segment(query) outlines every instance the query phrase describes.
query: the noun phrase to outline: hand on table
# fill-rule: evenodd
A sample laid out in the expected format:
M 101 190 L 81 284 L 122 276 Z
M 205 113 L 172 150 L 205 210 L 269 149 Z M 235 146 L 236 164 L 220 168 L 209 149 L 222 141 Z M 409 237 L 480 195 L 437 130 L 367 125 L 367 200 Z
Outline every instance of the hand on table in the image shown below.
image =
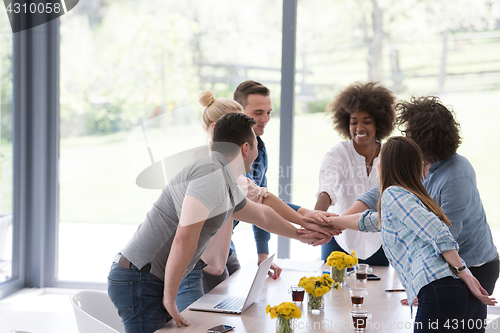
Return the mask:
M 178 310 L 177 306 L 175 302 L 175 299 L 169 301 L 165 295 L 164 294 L 162 301 L 163 305 L 167 312 L 167 318 L 169 314 L 176 323 L 178 327 L 186 326 L 190 326 L 191 324 L 190 322 L 181 316 Z
M 273 262 L 268 273 L 269 276 L 274 278 L 275 279 L 279 277 L 282 271 L 282 269 L 277 265 Z M 266 253 L 259 253 L 258 256 L 258 265 L 259 265 L 265 260 L 268 258 L 268 254 Z
M 403 299 L 400 301 L 402 305 L 404 305 L 408 306 L 409 304 L 408 299 Z M 418 298 L 415 298 L 413 302 L 413 306 L 418 306 Z

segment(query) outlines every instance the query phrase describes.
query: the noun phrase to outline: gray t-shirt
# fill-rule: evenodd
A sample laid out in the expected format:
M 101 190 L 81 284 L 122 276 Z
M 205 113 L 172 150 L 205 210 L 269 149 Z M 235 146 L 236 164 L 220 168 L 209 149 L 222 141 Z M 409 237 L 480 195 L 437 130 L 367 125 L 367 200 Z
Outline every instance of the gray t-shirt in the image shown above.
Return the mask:
M 244 193 L 237 183 L 236 178 L 224 155 L 217 152 L 212 152 L 208 156 L 187 166 L 173 178 L 165 188 L 147 215 L 145 221 L 140 225 L 132 238 L 121 252 L 125 257 L 139 269 L 150 263 L 152 267 L 150 272 L 159 278 L 164 280 L 165 267 L 179 222 L 184 196 L 190 195 L 202 202 L 211 212 L 202 227 L 196 250 L 183 276 L 187 275 L 193 268 L 211 239 L 229 218 L 232 213 L 243 208 L 246 203 L 246 198 Z

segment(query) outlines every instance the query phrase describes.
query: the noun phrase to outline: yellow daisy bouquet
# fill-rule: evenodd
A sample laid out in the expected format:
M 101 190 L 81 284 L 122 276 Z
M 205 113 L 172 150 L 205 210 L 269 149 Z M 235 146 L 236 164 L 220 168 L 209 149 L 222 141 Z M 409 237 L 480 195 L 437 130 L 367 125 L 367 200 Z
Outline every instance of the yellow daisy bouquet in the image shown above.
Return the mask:
M 301 318 L 301 312 L 299 308 L 295 304 L 291 302 L 284 302 L 272 308 L 269 304 L 266 308 L 266 314 L 270 314 L 270 319 L 278 318 L 277 326 L 277 330 L 281 333 L 289 333 L 293 332 L 292 319 L 297 319 Z
M 346 269 L 352 267 L 358 263 L 358 260 L 353 250 L 350 255 L 344 252 L 338 251 L 333 251 L 329 256 L 326 261 L 326 265 L 331 266 L 331 276 L 335 281 L 339 283 L 341 287 L 346 286 Z
M 339 284 L 332 279 L 329 274 L 325 274 L 315 277 L 302 277 L 298 284 L 299 287 L 303 287 L 308 294 L 308 309 L 311 313 L 312 310 L 318 310 L 322 311 L 324 306 L 323 296 L 327 293 L 332 289 L 339 290 Z
M 350 268 L 357 264 L 358 260 L 353 250 L 349 256 L 349 254 L 339 251 L 333 251 L 329 256 L 326 261 L 326 265 L 337 268 L 339 270 L 341 270 L 345 268 Z

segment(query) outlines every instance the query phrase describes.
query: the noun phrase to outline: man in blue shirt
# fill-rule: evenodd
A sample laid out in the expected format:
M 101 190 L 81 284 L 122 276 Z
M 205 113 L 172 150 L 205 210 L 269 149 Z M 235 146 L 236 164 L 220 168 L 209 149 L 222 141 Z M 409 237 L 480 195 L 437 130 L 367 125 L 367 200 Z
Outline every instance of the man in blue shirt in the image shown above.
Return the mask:
M 424 171 L 422 183 L 432 199 L 436 201 L 451 222 L 450 231 L 459 245 L 459 254 L 470 270 L 491 296 L 499 275 L 499 268 L 500 262 L 476 183 L 476 177 L 474 169 L 466 158 L 456 153 L 461 141 L 459 126 L 454 117 L 453 113 L 446 108 L 437 97 L 430 96 L 418 98 L 414 97 L 408 102 L 400 102 L 396 107 L 399 114 L 396 122 L 399 128 L 404 128 L 405 135 L 415 141 L 422 151 L 424 159 Z M 362 231 L 375 231 L 379 228 L 378 215 L 375 211 L 380 197 L 378 185 L 358 199 L 356 203 L 343 214 L 348 215 L 362 212 L 368 209 L 373 209 L 362 214 L 358 222 L 358 228 Z
M 248 80 L 240 84 L 235 91 L 233 96 L 234 100 L 241 104 L 246 115 L 251 117 L 258 122 L 254 129 L 257 136 L 258 146 L 258 156 L 252 165 L 251 171 L 245 175 L 254 181 L 258 186 L 267 187 L 267 181 L 266 174 L 268 167 L 268 158 L 265 145 L 261 137 L 264 133 L 265 128 L 271 117 L 272 109 L 272 105 L 270 95 L 270 90 L 259 82 Z M 266 231 L 257 227 L 253 226 L 254 236 L 257 248 L 258 256 L 258 264 L 267 259 L 269 252 L 268 243 L 270 239 L 270 234 Z M 281 269 L 274 262 L 271 268 L 277 277 L 281 274 Z M 291 208 L 300 213 L 304 213 L 299 206 L 287 203 Z M 234 252 L 233 243 L 231 247 Z M 235 220 L 235 225 L 239 222 Z

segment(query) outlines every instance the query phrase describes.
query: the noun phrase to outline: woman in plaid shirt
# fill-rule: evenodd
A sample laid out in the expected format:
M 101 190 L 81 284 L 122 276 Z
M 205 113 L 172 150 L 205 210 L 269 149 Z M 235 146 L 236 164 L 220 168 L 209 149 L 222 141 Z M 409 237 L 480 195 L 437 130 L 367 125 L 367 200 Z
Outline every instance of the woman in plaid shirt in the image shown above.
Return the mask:
M 485 307 L 480 304 L 494 305 L 496 301 L 488 296 L 487 292 L 465 266 L 464 262 L 458 255 L 458 245 L 448 229 L 450 222 L 437 203 L 432 200 L 420 181 L 423 166 L 421 149 L 410 139 L 403 137 L 393 137 L 382 147 L 379 172 L 380 176 L 380 198 L 378 210 L 381 227 L 384 251 L 405 289 L 409 300 L 418 299 L 418 308 L 415 320 L 414 332 L 423 332 L 449 331 L 458 332 L 484 332 Z

